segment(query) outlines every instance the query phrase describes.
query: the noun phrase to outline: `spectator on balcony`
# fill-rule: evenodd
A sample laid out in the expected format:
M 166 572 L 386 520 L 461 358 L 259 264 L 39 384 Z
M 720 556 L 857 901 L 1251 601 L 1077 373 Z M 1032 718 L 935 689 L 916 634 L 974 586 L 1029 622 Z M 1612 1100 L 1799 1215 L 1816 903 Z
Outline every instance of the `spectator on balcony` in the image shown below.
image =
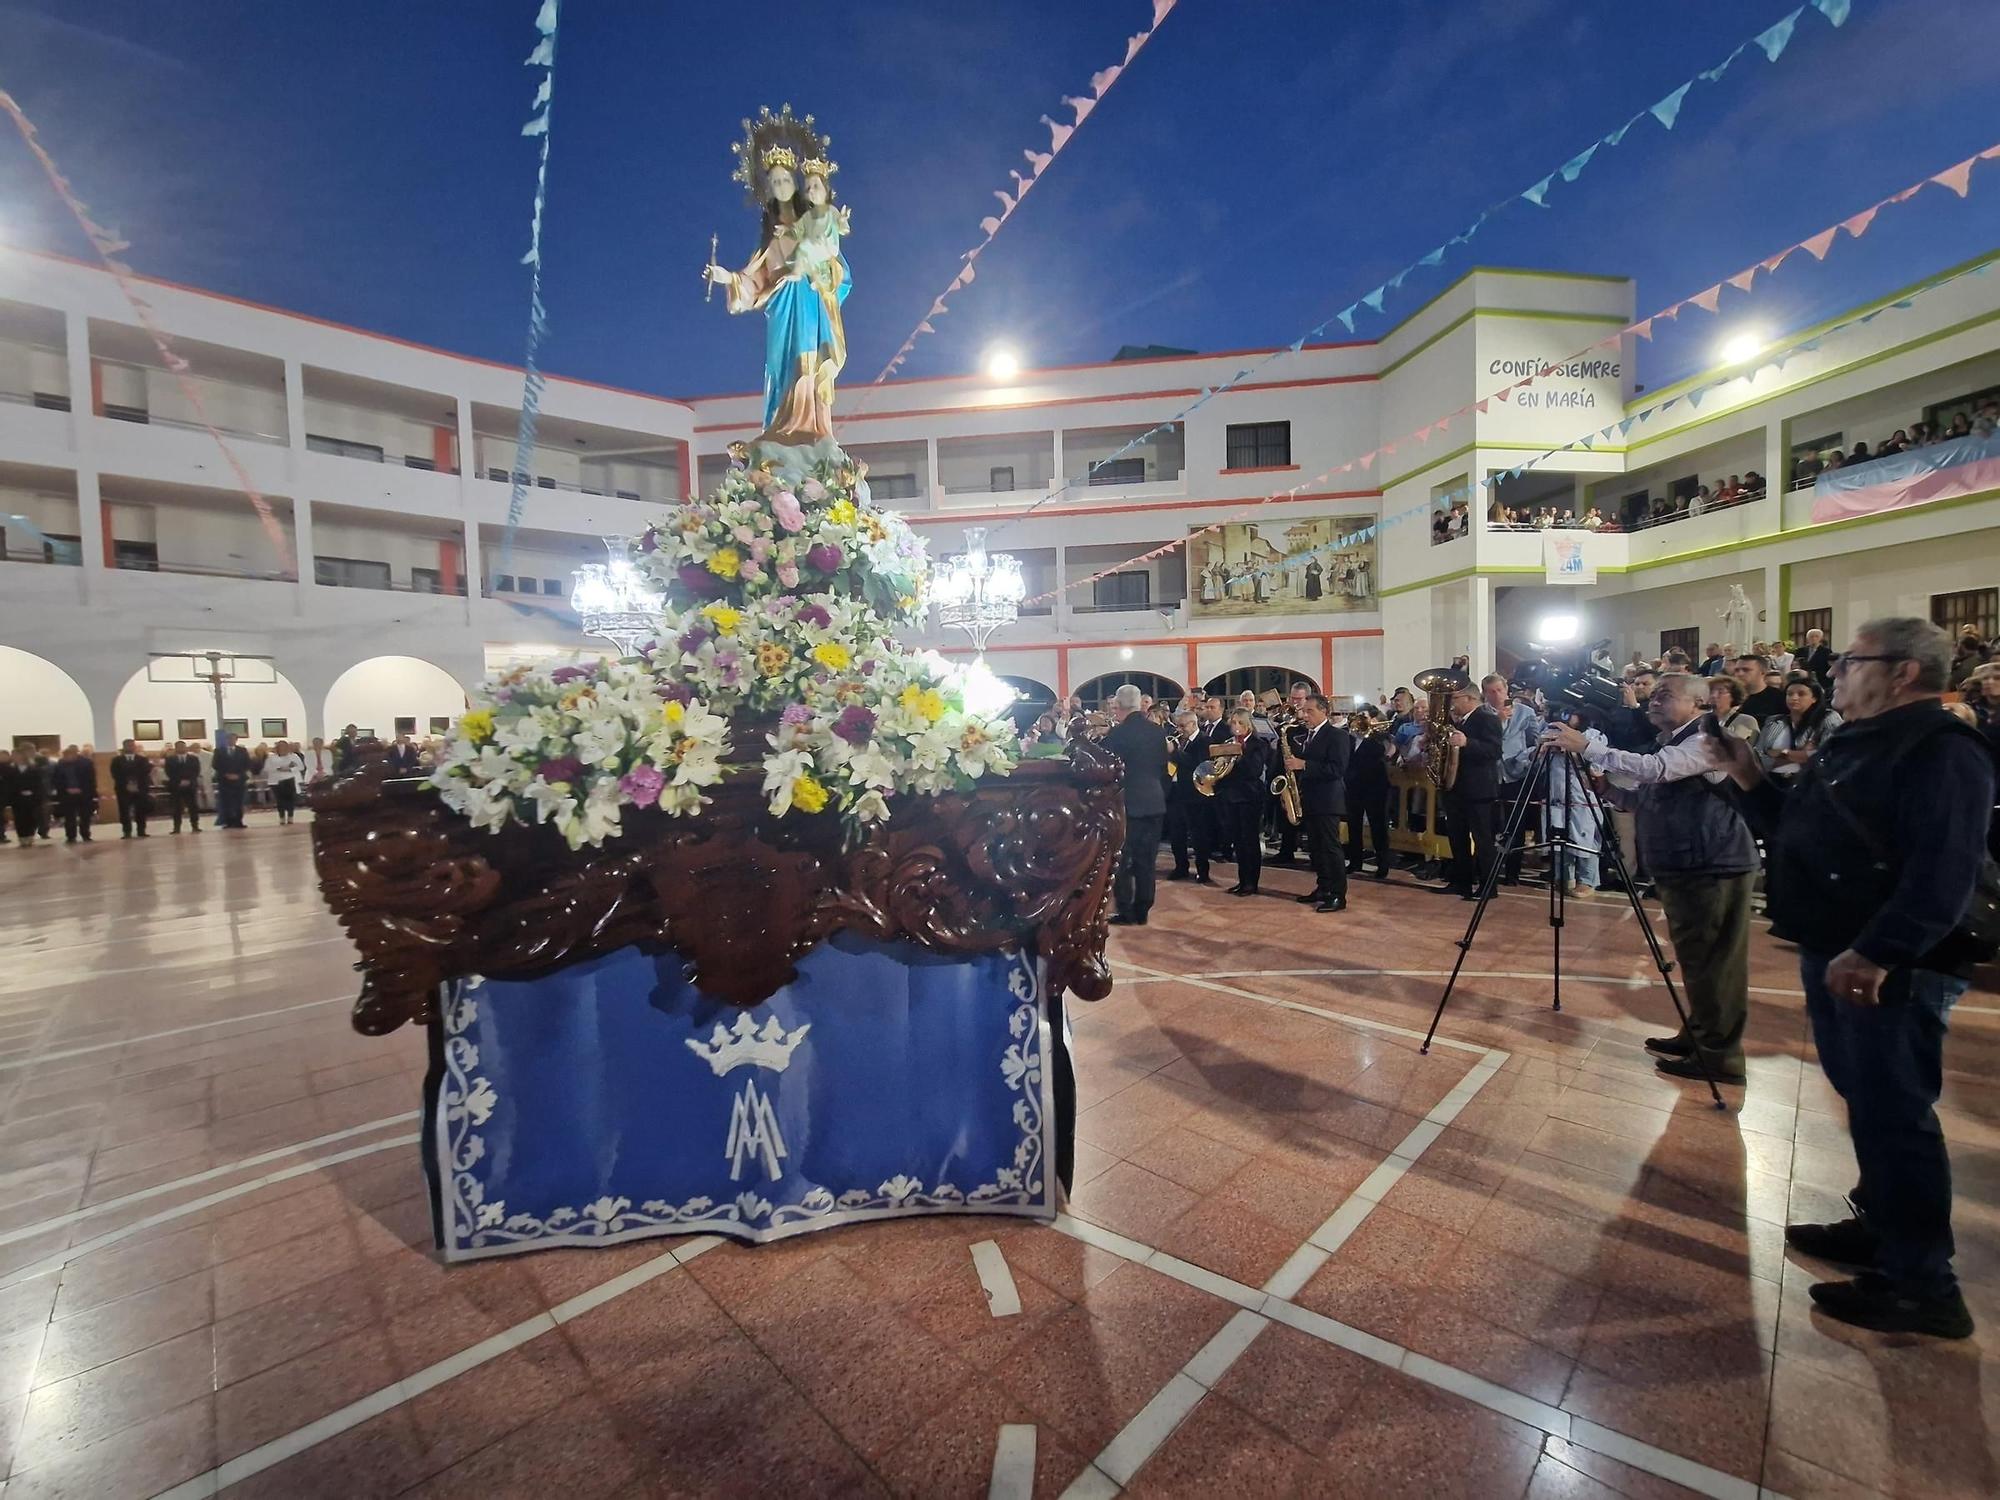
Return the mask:
M 1876 457 L 1887 456 L 1908 450 L 1914 445 L 1906 429 L 1898 428 L 1887 441 L 1878 446 Z
M 1592 505 L 1587 508 L 1582 524 L 1584 529 L 1593 531 L 1600 530 L 1604 525 L 1604 518 L 1596 506 Z
M 1742 495 L 1741 475 L 1731 474 L 1716 493 L 1715 499 L 1717 506 L 1735 503 Z
M 1808 452 L 1794 461 L 1792 479 L 1795 487 L 1812 483 L 1822 471 L 1824 466 L 1820 456 L 1814 452 Z
M 1713 507 L 1714 497 L 1708 486 L 1702 484 L 1687 501 L 1686 512 L 1689 517 L 1698 516 Z
M 1743 486 L 1746 497 L 1754 498 L 1763 494 L 1767 488 L 1767 484 L 1763 476 L 1755 470 L 1746 471 L 1743 480 Z
M 1844 463 L 1849 466 L 1870 462 L 1876 455 L 1870 453 L 1868 442 L 1864 441 L 1857 441 Z
M 1971 435 L 1971 424 L 1967 413 L 1962 410 L 1954 415 L 1944 435 L 1947 442 Z

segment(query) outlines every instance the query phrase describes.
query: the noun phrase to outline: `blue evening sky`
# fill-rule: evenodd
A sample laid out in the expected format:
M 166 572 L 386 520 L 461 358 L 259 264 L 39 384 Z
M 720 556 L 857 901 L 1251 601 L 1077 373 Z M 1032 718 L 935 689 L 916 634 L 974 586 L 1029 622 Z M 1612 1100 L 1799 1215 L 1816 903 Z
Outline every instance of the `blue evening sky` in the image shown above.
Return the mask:
M 1126 342 L 1222 350 L 1287 342 L 1788 11 L 1786 0 L 1447 0 L 1374 6 L 1319 0 L 1184 0 L 979 262 L 979 276 L 907 366 L 911 375 L 965 371 L 1003 337 L 1035 364 L 1103 360 Z M 140 271 L 486 358 L 520 359 L 534 144 L 517 133 L 530 110 L 533 0 L 180 0 L 0 0 L 0 86 L 15 92 L 83 197 L 131 240 Z M 1147 0 L 1031 0 L 970 6 L 915 0 L 692 6 L 648 0 L 567 0 L 558 63 L 545 261 L 549 370 L 668 395 L 743 390 L 756 380 L 759 331 L 702 302 L 699 275 L 712 231 L 740 264 L 756 227 L 728 173 L 740 116 L 788 100 L 832 131 L 841 198 L 853 208 L 850 390 L 872 378 L 948 280 L 1024 147 L 1047 148 L 1043 125 L 1147 20 Z M 1843 31 L 1809 10 L 1778 65 L 1753 50 L 1717 85 L 1696 84 L 1671 135 L 1648 121 L 1542 209 L 1519 202 L 1358 326 L 1382 331 L 1474 262 L 1631 274 L 1642 314 L 1696 290 L 2000 138 L 1994 0 L 1857 0 Z M 1640 378 L 1656 386 L 1702 365 L 1720 336 L 1747 323 L 1793 329 L 2000 245 L 2000 167 L 1987 166 L 1967 202 L 1934 188 L 1816 266 L 1806 256 L 1641 354 Z M 11 132 L 0 135 L 0 239 L 81 254 L 81 241 Z

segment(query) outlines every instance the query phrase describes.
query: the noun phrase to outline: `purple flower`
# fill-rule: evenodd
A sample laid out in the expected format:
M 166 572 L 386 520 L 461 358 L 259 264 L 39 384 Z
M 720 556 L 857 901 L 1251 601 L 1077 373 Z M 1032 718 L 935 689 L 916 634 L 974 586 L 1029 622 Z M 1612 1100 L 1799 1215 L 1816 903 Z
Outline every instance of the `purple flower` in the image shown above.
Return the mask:
M 829 612 L 822 606 L 816 603 L 809 602 L 801 605 L 797 611 L 796 617 L 799 623 L 824 629 L 830 627 L 832 622 Z
M 549 783 L 572 782 L 582 777 L 584 770 L 582 763 L 572 755 L 542 761 L 537 768 L 537 774 Z
M 660 684 L 656 690 L 663 701 L 676 702 L 684 706 L 691 702 L 694 696 L 692 686 L 684 682 Z
M 726 583 L 701 564 L 683 563 L 677 570 L 678 581 L 690 594 L 703 599 L 717 597 L 725 591 Z
M 691 627 L 680 635 L 677 643 L 680 650 L 686 654 L 695 654 L 710 638 L 708 632 L 698 627 Z
M 726 687 L 733 687 L 739 684 L 741 672 L 741 654 L 733 648 L 724 648 L 716 652 L 713 661 L 721 684 Z
M 858 746 L 867 742 L 872 736 L 876 723 L 876 716 L 872 710 L 860 705 L 852 705 L 845 708 L 832 727 L 832 733 L 851 744 Z
M 640 552 L 649 554 L 657 550 L 658 545 L 656 532 L 654 528 L 649 527 L 640 538 L 638 545 Z
M 643 808 L 655 805 L 665 784 L 665 778 L 661 772 L 652 766 L 643 764 L 635 767 L 621 778 L 619 784 L 621 790 L 627 794 L 635 805 Z
M 843 559 L 842 549 L 836 544 L 824 542 L 815 545 L 808 552 L 805 559 L 808 565 L 820 571 L 829 573 L 836 572 L 841 566 Z
M 550 675 L 553 683 L 562 684 L 581 679 L 588 679 L 594 675 L 594 668 L 581 665 L 567 665 L 553 670 Z
M 811 711 L 805 704 L 789 704 L 781 713 L 781 722 L 788 725 L 805 726 L 810 724 L 813 716 Z

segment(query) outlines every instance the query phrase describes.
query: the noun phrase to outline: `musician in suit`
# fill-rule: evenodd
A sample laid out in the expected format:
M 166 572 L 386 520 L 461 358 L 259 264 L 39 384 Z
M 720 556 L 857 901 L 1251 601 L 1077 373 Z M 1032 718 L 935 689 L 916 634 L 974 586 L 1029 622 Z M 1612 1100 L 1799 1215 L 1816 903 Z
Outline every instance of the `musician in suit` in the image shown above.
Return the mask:
M 1193 877 L 1205 884 L 1209 879 L 1209 844 L 1197 833 L 1207 812 L 1194 786 L 1193 773 L 1205 756 L 1200 741 L 1200 720 L 1193 712 L 1182 712 L 1174 718 L 1175 737 L 1169 744 L 1165 824 L 1165 837 L 1174 855 L 1174 869 L 1165 877 L 1170 880 L 1190 879 L 1190 851 L 1194 862 Z
M 335 742 L 335 770 L 337 774 L 351 770 L 358 761 L 357 749 L 360 739 L 357 726 L 349 723 Z
M 1215 794 L 1225 826 L 1230 829 L 1236 855 L 1238 883 L 1229 890 L 1232 895 L 1245 896 L 1257 894 L 1262 863 L 1261 830 L 1265 808 L 1270 796 L 1268 785 L 1272 753 L 1271 742 L 1255 732 L 1253 713 L 1240 707 L 1229 715 L 1230 739 L 1212 747 L 1212 754 L 1238 756 L 1238 765 L 1216 785 Z
M 138 838 L 148 837 L 147 822 L 151 809 L 151 791 L 154 766 L 150 758 L 139 753 L 136 740 L 126 738 L 119 754 L 111 761 L 110 772 L 123 838 L 133 838 L 135 823 Z
M 1227 862 L 1234 858 L 1231 827 L 1212 798 L 1198 796 L 1193 832 L 1209 859 Z M 1208 759 L 1214 746 L 1230 742 L 1232 737 L 1227 717 L 1228 705 L 1218 694 L 1204 697 L 1201 711 L 1202 717 L 1194 747 L 1199 753 L 1197 761 Z
M 198 790 L 201 777 L 201 765 L 198 757 L 188 751 L 185 741 L 177 741 L 163 763 L 164 785 L 174 833 L 180 832 L 183 815 L 187 818 L 191 831 L 200 833 Z
M 1113 886 L 1115 912 L 1112 925 L 1145 925 L 1155 896 L 1155 865 L 1166 808 L 1165 775 L 1168 759 L 1167 733 L 1143 712 L 1141 691 L 1128 683 L 1117 690 L 1112 704 L 1116 722 L 1103 738 L 1102 746 L 1119 757 L 1124 766 L 1123 794 L 1126 816 L 1126 836 Z
M 8 817 L 18 803 L 21 778 L 21 768 L 15 764 L 13 752 L 0 746 L 0 845 L 7 842 L 6 825 Z
M 1495 862 L 1496 816 L 1503 731 L 1498 714 L 1482 700 L 1480 689 L 1468 681 L 1453 689 L 1449 704 L 1455 727 L 1448 731 L 1451 744 L 1458 749 L 1458 768 L 1453 788 L 1441 795 L 1453 855 L 1449 891 L 1471 901 L 1484 889 Z
M 215 786 L 216 810 L 215 823 L 218 828 L 242 830 L 245 795 L 251 772 L 251 755 L 228 732 L 218 732 L 212 762 Z
M 1328 700 L 1320 694 L 1308 694 L 1300 705 L 1301 724 L 1288 732 L 1289 743 L 1281 765 L 1296 780 L 1307 847 L 1315 874 L 1314 891 L 1297 899 L 1322 913 L 1346 910 L 1347 874 L 1339 837 L 1339 820 L 1346 810 L 1344 784 L 1352 753 L 1352 742 L 1347 730 L 1330 722 Z
M 94 759 L 83 758 L 75 745 L 64 747 L 50 777 L 57 808 L 63 820 L 66 844 L 92 841 L 92 827 L 98 803 L 97 770 Z
M 388 758 L 391 775 L 401 777 L 418 775 L 421 768 L 420 752 L 406 734 L 397 737 L 390 750 Z
M 1377 866 L 1375 878 L 1386 879 L 1389 873 L 1388 810 L 1391 793 L 1388 760 L 1389 747 L 1388 732 L 1381 722 L 1364 709 L 1350 723 L 1355 747 L 1348 768 L 1345 790 L 1347 802 L 1347 839 L 1344 861 L 1350 871 L 1359 871 L 1364 862 L 1362 839 L 1364 824 L 1371 837 Z
M 50 797 L 50 769 L 45 754 L 23 748 L 16 762 L 17 777 L 12 788 L 12 807 L 17 835 L 23 848 L 29 847 L 38 834 L 45 843 L 49 841 L 47 808 Z

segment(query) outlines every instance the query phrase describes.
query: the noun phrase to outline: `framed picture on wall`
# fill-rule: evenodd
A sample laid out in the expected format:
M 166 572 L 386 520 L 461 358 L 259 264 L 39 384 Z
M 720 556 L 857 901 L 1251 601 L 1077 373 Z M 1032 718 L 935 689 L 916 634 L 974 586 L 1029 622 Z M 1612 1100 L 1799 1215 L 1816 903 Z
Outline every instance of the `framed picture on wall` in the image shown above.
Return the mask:
M 247 737 L 249 733 L 249 720 L 240 718 L 227 718 L 222 721 L 221 731 L 238 737 Z
M 429 733 L 434 734 L 448 734 L 451 722 L 449 716 L 430 716 L 429 721 Z
M 131 738 L 143 742 L 156 742 L 164 739 L 163 722 L 158 720 L 133 720 Z
M 198 741 L 205 740 L 207 736 L 207 723 L 205 719 L 184 719 L 177 720 L 176 738 L 183 741 Z
M 273 737 L 282 738 L 288 735 L 288 720 L 284 718 L 262 718 L 260 722 L 260 734 L 267 738 Z
M 397 716 L 394 721 L 394 731 L 398 736 L 415 734 L 417 721 L 414 716 Z
M 367 728 L 357 727 L 354 738 L 357 743 L 371 741 L 378 738 L 375 730 L 371 727 Z

